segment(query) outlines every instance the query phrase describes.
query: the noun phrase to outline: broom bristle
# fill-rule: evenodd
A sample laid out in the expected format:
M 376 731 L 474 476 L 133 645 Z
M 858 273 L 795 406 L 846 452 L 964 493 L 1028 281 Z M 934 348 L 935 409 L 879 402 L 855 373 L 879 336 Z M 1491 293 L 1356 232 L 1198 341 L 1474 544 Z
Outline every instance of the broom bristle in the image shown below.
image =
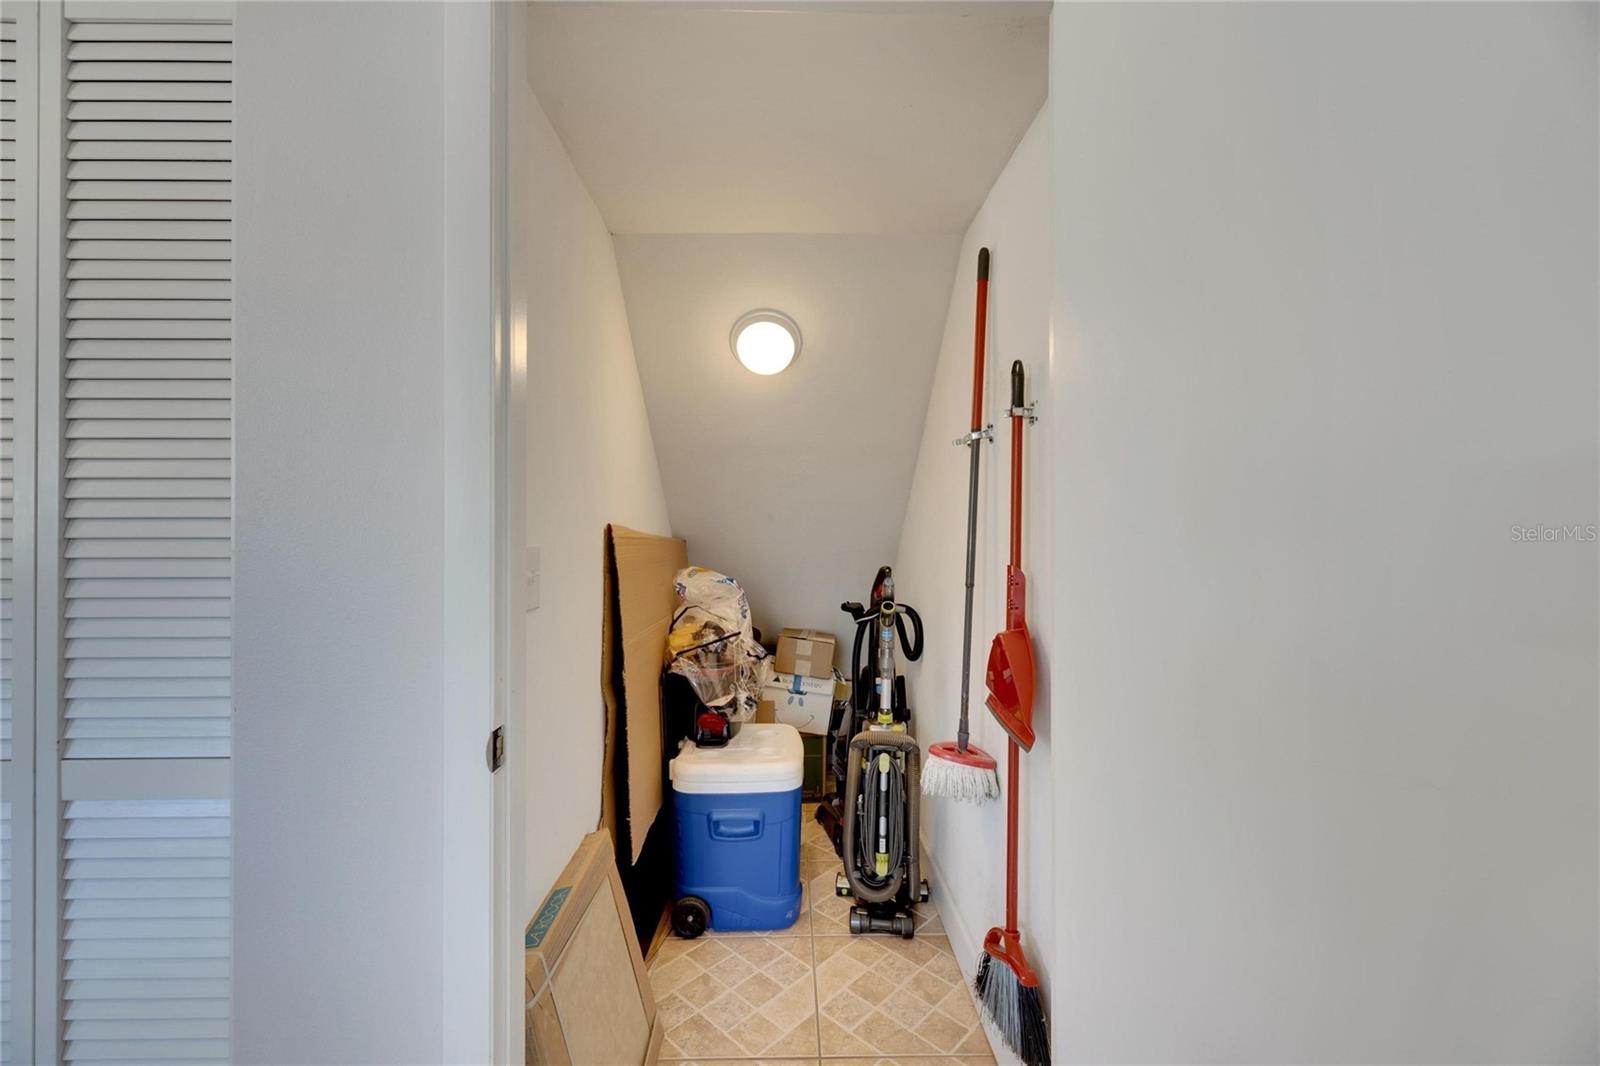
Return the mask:
M 1005 1044 L 1027 1066 L 1050 1066 L 1050 1050 L 1048 1030 L 1039 987 L 1024 987 L 1010 966 L 998 962 L 986 951 L 980 955 L 973 985 L 975 994 L 981 1005 L 986 1019 Z
M 935 756 L 927 759 L 921 770 L 921 791 L 926 795 L 979 804 L 998 798 L 1000 791 L 997 775 L 993 769 L 963 765 Z

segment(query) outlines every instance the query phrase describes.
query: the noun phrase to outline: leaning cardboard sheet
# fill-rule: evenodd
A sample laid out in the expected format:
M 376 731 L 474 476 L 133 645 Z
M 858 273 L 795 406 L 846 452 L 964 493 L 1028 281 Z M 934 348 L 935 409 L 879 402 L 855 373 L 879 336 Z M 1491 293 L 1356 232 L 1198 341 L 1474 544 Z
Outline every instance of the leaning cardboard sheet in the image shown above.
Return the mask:
M 601 827 L 613 829 L 619 841 L 619 861 L 628 866 L 637 863 L 665 798 L 660 673 L 677 598 L 673 577 L 687 565 L 687 547 L 682 539 L 653 535 L 611 524 L 605 530 L 604 571 L 605 621 L 603 635 L 601 681 L 607 712 Z

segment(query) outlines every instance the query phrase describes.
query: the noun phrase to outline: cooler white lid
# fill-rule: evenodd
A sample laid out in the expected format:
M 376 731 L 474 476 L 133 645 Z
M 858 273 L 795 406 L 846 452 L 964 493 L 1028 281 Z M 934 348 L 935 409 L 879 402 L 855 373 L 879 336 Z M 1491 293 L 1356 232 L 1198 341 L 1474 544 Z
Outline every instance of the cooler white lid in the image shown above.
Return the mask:
M 792 725 L 777 723 L 744 723 L 723 747 L 700 747 L 692 741 L 686 742 L 669 766 L 674 791 L 697 794 L 760 793 L 789 791 L 801 787 L 804 774 L 804 747 L 799 733 Z

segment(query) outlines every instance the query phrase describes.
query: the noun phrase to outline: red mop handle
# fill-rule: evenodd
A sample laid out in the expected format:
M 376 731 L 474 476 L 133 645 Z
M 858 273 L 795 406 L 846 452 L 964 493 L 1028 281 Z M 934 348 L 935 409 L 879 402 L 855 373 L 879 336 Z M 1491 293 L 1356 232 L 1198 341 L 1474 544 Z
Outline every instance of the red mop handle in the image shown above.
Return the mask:
M 990 254 L 988 248 L 982 248 L 979 252 L 975 325 L 975 352 L 972 408 L 970 429 L 976 433 L 983 428 L 982 396 L 985 371 L 985 353 Z

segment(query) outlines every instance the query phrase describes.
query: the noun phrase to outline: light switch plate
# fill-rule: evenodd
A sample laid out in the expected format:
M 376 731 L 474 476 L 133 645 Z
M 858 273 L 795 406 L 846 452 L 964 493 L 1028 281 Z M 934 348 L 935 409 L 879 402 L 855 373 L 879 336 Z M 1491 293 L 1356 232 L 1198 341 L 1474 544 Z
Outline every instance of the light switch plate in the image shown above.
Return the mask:
M 539 546 L 530 546 L 525 549 L 525 573 L 526 611 L 531 612 L 540 608 L 540 588 L 541 566 Z

